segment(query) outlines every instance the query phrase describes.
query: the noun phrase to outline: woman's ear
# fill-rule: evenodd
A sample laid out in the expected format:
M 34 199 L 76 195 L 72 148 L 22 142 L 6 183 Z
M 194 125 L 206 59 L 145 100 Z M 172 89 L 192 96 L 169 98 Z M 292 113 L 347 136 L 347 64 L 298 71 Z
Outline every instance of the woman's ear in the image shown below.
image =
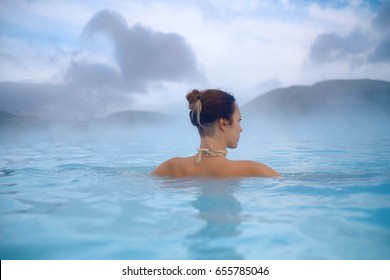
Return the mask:
M 218 124 L 222 131 L 223 129 L 223 132 L 228 124 L 228 121 L 226 119 L 222 118 L 221 117 L 218 121 Z

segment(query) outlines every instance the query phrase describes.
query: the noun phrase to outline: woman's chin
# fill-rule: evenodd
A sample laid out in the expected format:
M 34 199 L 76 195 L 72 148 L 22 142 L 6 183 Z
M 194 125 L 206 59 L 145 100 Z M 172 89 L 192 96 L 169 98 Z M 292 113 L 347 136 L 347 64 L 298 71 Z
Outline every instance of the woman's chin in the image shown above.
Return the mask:
M 236 149 L 238 147 L 238 143 L 234 145 L 228 145 L 227 148 L 234 149 Z

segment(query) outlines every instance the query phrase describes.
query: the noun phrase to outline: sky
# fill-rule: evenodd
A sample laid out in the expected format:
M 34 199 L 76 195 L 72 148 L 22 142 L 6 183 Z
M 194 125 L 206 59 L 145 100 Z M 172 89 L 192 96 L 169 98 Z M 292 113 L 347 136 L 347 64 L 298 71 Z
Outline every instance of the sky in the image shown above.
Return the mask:
M 390 0 L 367 1 L 351 0 L 316 1 L 300 0 L 207 0 L 164 0 L 128 0 L 67 1 L 55 0 L 0 0 L 0 110 L 17 114 L 37 116 L 43 119 L 84 120 L 126 110 L 141 110 L 180 114 L 188 109 L 184 95 L 191 89 L 219 88 L 234 94 L 239 104 L 243 104 L 271 89 L 296 85 L 309 85 L 323 80 L 336 79 L 368 79 L 390 80 Z

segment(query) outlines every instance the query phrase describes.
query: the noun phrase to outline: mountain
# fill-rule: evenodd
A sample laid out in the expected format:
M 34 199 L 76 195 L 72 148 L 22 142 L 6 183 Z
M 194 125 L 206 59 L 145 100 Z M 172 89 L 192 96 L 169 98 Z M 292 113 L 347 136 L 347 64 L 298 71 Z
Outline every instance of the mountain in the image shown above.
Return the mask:
M 24 116 L 15 115 L 5 111 L 0 111 L 0 136 L 13 135 L 17 134 L 18 135 L 24 132 L 37 132 L 41 133 L 57 131 L 57 130 L 70 131 L 81 133 L 97 129 L 98 131 L 102 130 L 105 131 L 111 128 L 126 127 L 139 124 L 157 125 L 161 125 L 170 121 L 172 118 L 167 115 L 153 112 L 137 111 L 127 111 L 115 113 L 103 118 L 96 118 L 86 121 L 58 121 L 60 120 L 45 121 L 41 120 L 36 117 Z
M 257 119 L 262 118 L 276 120 L 319 119 L 317 118 L 341 121 L 348 121 L 360 119 L 385 119 L 390 120 L 390 82 L 376 80 L 362 79 L 360 80 L 331 80 L 320 82 L 310 86 L 294 86 L 272 90 L 256 98 L 242 107 L 242 111 L 246 114 L 253 116 Z
M 0 111 L 0 128 L 4 129 L 5 128 L 9 129 L 14 128 L 24 129 L 28 128 L 32 128 L 36 129 L 37 128 L 41 129 L 47 127 L 48 123 L 39 119 L 35 117 L 27 116 L 21 116 L 12 114 L 4 111 Z
M 91 123 L 106 124 L 110 124 L 129 125 L 142 123 L 159 124 L 169 120 L 170 116 L 155 112 L 139 111 L 124 111 L 115 113 L 103 118 L 95 118 Z

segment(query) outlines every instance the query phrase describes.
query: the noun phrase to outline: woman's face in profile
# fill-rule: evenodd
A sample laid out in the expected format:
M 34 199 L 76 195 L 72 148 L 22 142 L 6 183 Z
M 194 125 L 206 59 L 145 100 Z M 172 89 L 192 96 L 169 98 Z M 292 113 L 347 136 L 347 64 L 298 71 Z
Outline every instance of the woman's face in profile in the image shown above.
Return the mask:
M 238 142 L 240 137 L 240 133 L 243 131 L 240 124 L 241 118 L 240 110 L 237 104 L 235 102 L 235 110 L 232 117 L 232 123 L 228 126 L 227 133 L 227 147 L 230 148 L 235 148 L 238 146 Z

